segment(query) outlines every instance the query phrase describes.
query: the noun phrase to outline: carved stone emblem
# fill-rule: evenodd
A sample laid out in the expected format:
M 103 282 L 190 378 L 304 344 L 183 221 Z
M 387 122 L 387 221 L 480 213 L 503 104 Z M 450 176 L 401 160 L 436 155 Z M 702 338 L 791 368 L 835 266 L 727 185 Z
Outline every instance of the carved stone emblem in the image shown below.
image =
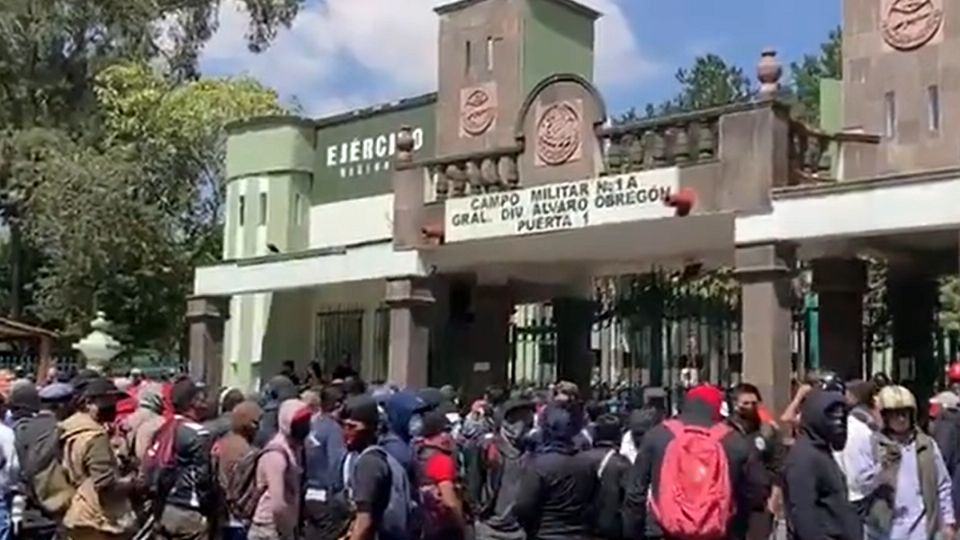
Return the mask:
M 582 105 L 580 100 L 554 102 L 538 110 L 536 125 L 536 165 L 556 166 L 579 159 L 581 154 L 582 138 Z
M 486 84 L 461 90 L 460 117 L 461 136 L 480 136 L 487 132 L 494 125 L 497 115 L 497 107 L 496 84 L 491 82 Z
M 940 29 L 943 22 L 942 0 L 889 0 L 883 13 L 881 28 L 884 39 L 888 45 L 899 50 L 911 50 L 921 47 L 931 40 Z

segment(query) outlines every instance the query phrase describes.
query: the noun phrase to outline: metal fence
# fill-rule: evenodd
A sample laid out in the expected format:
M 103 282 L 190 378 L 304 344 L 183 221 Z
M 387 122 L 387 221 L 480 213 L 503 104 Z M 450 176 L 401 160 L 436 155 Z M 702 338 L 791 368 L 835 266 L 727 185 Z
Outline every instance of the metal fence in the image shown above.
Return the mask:
M 316 316 L 316 325 L 315 358 L 319 359 L 325 372 L 329 373 L 344 357 L 349 358 L 355 368 L 359 367 L 358 363 L 362 357 L 363 349 L 363 327 L 364 309 L 344 309 L 319 312 Z
M 739 290 L 704 291 L 698 283 L 664 283 L 662 275 L 640 279 L 632 278 L 616 278 L 598 286 L 598 313 L 590 341 L 594 354 L 593 384 L 674 387 L 680 384 L 687 368 L 695 368 L 700 379 L 727 386 L 739 382 L 742 369 L 742 327 Z M 550 304 L 519 305 L 513 318 L 510 335 L 512 355 L 509 368 L 511 383 L 540 385 L 554 381 L 556 374 L 556 329 Z M 793 322 L 793 352 L 791 360 L 794 371 L 807 363 L 809 339 L 804 311 L 798 307 Z

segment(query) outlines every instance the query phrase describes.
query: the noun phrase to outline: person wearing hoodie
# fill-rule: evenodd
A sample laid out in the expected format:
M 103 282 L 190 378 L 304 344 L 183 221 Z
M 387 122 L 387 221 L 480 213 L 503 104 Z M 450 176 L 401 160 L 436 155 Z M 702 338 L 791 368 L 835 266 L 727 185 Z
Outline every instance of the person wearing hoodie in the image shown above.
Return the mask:
M 440 409 L 435 409 L 424 414 L 422 432 L 414 444 L 417 467 L 416 484 L 419 489 L 422 514 L 422 540 L 461 540 L 466 537 L 466 525 L 465 508 L 458 471 L 457 450 L 451 424 L 445 413 Z
M 265 446 L 257 465 L 256 484 L 265 490 L 256 507 L 248 537 L 251 540 L 290 540 L 295 539 L 300 517 L 301 477 L 303 472 L 301 456 L 304 442 L 309 433 L 311 416 L 309 407 L 300 399 L 288 399 L 281 404 L 278 413 L 279 430 Z
M 662 415 L 659 409 L 649 405 L 642 408 L 632 410 L 627 419 L 627 430 L 622 437 L 620 447 L 620 453 L 628 459 L 631 464 L 636 462 L 637 450 L 645 434 L 662 420 Z
M 619 540 L 624 538 L 622 511 L 628 476 L 632 463 L 619 452 L 621 425 L 620 419 L 615 415 L 607 413 L 598 416 L 593 424 L 593 448 L 584 452 L 583 456 L 590 464 L 597 482 L 597 487 L 594 498 L 593 515 L 593 536 L 607 540 Z
M 129 498 L 133 485 L 132 478 L 121 478 L 106 427 L 114 422 L 116 417 L 116 404 L 121 396 L 112 381 L 101 377 L 82 380 L 77 411 L 61 423 L 64 468 L 73 485 L 77 487 L 62 523 L 67 532 L 67 537 L 72 540 L 111 540 L 128 535 L 133 532 L 136 522 Z
M 952 391 L 945 391 L 932 398 L 931 403 L 936 402 L 937 407 L 931 406 L 931 415 L 936 417 L 932 425 L 932 434 L 939 448 L 952 481 L 952 498 L 955 516 L 960 516 L 960 398 Z
M 574 440 L 581 427 L 580 410 L 572 401 L 553 403 L 547 406 L 541 416 L 540 442 L 532 458 L 521 474 L 514 510 L 517 519 L 525 531 L 529 540 L 584 540 L 589 537 L 589 517 L 596 481 L 590 462 L 577 455 Z
M 478 444 L 470 446 L 467 452 L 467 494 L 475 505 L 476 523 L 476 536 L 478 540 L 524 540 L 525 533 L 513 512 L 522 474 L 528 459 L 524 437 L 532 429 L 534 421 L 534 404 L 528 400 L 510 399 L 498 407 L 497 432 L 485 434 Z
M 786 513 L 793 538 L 797 540 L 859 540 L 863 538 L 862 522 L 854 506 L 848 499 L 848 491 L 842 471 L 832 454 L 845 446 L 847 437 L 847 408 L 844 395 L 838 392 L 816 389 L 806 395 L 800 410 L 799 436 L 789 450 L 784 462 L 783 487 Z
M 661 470 L 668 445 L 674 440 L 674 434 L 668 426 L 662 423 L 649 430 L 642 440 L 627 489 L 624 511 L 625 532 L 628 537 L 639 538 L 664 538 L 664 533 L 656 519 L 647 511 L 650 505 L 649 494 L 659 494 Z M 763 508 L 766 503 L 763 475 L 759 461 L 752 459 L 749 445 L 731 429 L 720 441 L 728 463 L 736 511 L 727 526 L 728 538 L 737 539 L 746 536 L 750 512 Z M 688 390 L 678 420 L 682 425 L 703 428 L 712 428 L 722 421 L 721 408 L 725 398 L 723 390 L 704 383 Z
M 124 439 L 125 453 L 137 463 L 141 463 L 145 454 L 152 442 L 154 436 L 164 422 L 163 413 L 163 406 L 162 386 L 157 383 L 147 383 L 141 386 L 138 396 L 138 409 L 132 414 L 120 422 L 120 433 Z
M 385 404 L 385 408 L 387 419 L 387 431 L 380 437 L 380 446 L 399 462 L 413 479 L 415 473 L 411 442 L 419 433 L 422 428 L 422 415 L 429 407 L 417 393 L 407 390 L 390 395 Z
M 231 421 L 231 432 L 215 442 L 212 453 L 216 464 L 215 472 L 221 491 L 225 493 L 232 473 L 237 464 L 241 462 L 253 449 L 252 442 L 256 432 L 262 412 L 258 404 L 253 401 L 244 401 L 234 407 L 230 413 Z M 222 540 L 246 540 L 246 525 L 231 515 L 218 516 L 222 525 Z M 224 514 L 230 513 L 224 509 Z
M 287 377 L 280 375 L 272 378 L 264 388 L 261 399 L 263 414 L 258 433 L 254 442 L 255 446 L 262 448 L 273 439 L 279 430 L 278 416 L 280 406 L 285 400 L 298 398 L 298 391 L 296 387 Z

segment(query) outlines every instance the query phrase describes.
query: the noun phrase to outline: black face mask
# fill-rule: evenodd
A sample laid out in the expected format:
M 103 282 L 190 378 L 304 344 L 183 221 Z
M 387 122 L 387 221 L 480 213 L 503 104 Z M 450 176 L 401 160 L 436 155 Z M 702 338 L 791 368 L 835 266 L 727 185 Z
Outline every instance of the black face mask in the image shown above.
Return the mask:
M 838 403 L 828 408 L 825 412 L 825 424 L 827 441 L 833 450 L 842 450 L 845 446 L 847 439 L 847 413 L 845 405 Z
M 105 424 L 113 423 L 115 421 L 117 414 L 117 408 L 116 403 L 104 403 L 97 406 L 97 416 L 96 420 L 100 423 Z

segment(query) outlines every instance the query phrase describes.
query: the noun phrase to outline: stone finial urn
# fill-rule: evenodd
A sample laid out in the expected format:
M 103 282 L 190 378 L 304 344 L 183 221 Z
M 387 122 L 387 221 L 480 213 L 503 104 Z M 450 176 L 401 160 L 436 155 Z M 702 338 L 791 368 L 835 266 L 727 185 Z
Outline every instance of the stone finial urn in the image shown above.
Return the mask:
M 780 79 L 783 73 L 783 68 L 777 58 L 777 51 L 771 48 L 767 48 L 762 51 L 760 60 L 757 66 L 757 77 L 760 83 L 758 95 L 759 99 L 770 99 L 776 97 L 780 90 Z
M 108 363 L 122 351 L 122 345 L 108 333 L 110 324 L 107 320 L 104 312 L 98 311 L 94 320 L 91 324 L 91 332 L 85 337 L 72 346 L 86 358 L 86 367 L 95 370 L 103 374 Z
M 396 140 L 397 156 L 398 161 L 404 162 L 408 162 L 412 161 L 415 142 L 412 131 L 412 127 L 408 125 L 403 125 L 401 128 Z

